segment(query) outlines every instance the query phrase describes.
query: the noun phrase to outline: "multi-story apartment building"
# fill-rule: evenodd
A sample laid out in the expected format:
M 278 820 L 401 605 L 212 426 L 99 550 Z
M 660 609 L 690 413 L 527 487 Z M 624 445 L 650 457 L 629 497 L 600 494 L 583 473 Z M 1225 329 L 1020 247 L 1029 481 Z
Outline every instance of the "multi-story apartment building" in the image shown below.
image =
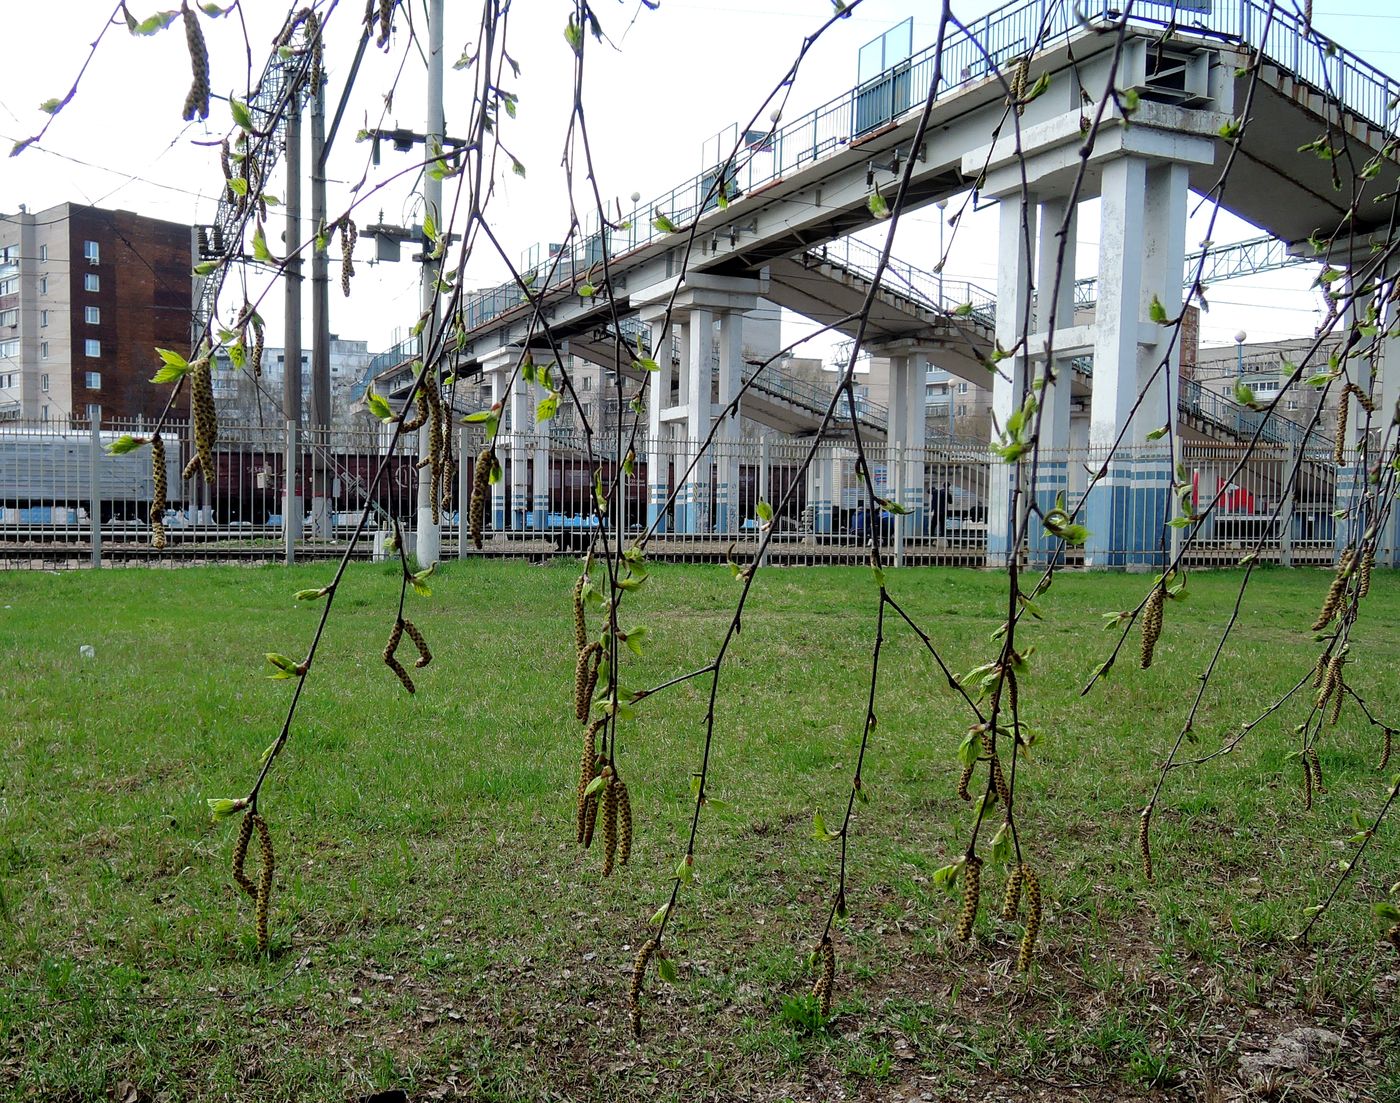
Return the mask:
M 32 419 L 63 423 L 87 419 L 90 407 L 100 407 L 103 419 L 157 416 L 164 404 L 169 388 L 148 382 L 159 364 L 155 347 L 189 348 L 193 305 L 191 227 L 131 213 L 64 202 L 43 211 L 0 214 L 0 419 Z

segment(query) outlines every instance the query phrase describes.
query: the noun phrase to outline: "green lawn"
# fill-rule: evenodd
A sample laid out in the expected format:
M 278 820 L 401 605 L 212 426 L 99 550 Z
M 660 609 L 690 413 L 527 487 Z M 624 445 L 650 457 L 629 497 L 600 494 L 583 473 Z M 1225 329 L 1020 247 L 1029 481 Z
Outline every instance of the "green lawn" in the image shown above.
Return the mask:
M 732 1099 L 1235 1098 L 1239 1060 L 1301 1026 L 1324 1027 L 1344 1040 L 1260 1088 L 1259 1098 L 1400 1098 L 1400 961 L 1370 908 L 1400 876 L 1399 826 L 1388 821 L 1307 946 L 1290 941 L 1349 853 L 1353 814 L 1375 815 L 1390 779 L 1376 771 L 1381 739 L 1350 704 L 1319 746 L 1328 791 L 1303 810 L 1293 730 L 1308 706 L 1301 697 L 1254 730 L 1233 755 L 1170 775 L 1155 829 L 1156 883 L 1140 878 L 1135 822 L 1230 610 L 1241 574 L 1193 575 L 1189 601 L 1171 604 L 1152 670 L 1124 659 L 1087 698 L 1077 691 L 1112 645 L 1100 615 L 1137 604 L 1145 576 L 1061 575 L 1024 632 L 1036 649 L 1020 702 L 1040 741 L 1017 775 L 1020 824 L 1047 898 L 1038 962 L 1029 978 L 1013 971 L 1020 926 L 996 919 L 1004 873 L 988 864 L 982 913 L 970 945 L 952 937 L 959 901 L 932 885 L 934 871 L 963 852 L 971 815 L 954 793 L 967 715 L 916 638 L 888 617 L 875 731 L 851 840 L 850 920 L 838 933 L 836 1018 L 815 1033 L 791 1021 L 789 998 L 808 990 L 807 951 L 825 919 L 838 848 L 812 838 L 813 812 L 840 824 L 864 715 L 877 593 L 867 569 L 774 569 L 761 574 L 722 684 L 710 793 L 726 802 L 703 816 L 694 884 L 683 889 L 668 935 L 678 983 L 647 979 L 645 1043 L 630 1040 L 626 1004 L 632 960 L 683 850 L 709 683 L 695 678 L 644 702 L 622 729 L 620 758 L 638 820 L 633 864 L 607 881 L 575 844 L 573 820 L 581 730 L 572 713 L 571 564 L 451 563 L 410 608 L 437 656 L 409 698 L 379 659 L 398 595 L 397 567 L 350 568 L 286 752 L 262 800 L 278 851 L 270 961 L 255 955 L 252 908 L 228 875 L 235 823 L 211 824 L 205 799 L 243 795 L 281 722 L 292 683 L 269 680 L 263 652 L 304 653 L 320 609 L 290 596 L 329 579 L 330 566 L 0 574 L 0 704 L 6 768 L 0 776 L 0 1098 L 60 1100 L 344 1100 L 399 1087 L 412 1099 Z M 1316 571 L 1259 571 L 1196 726 L 1200 756 L 1294 683 L 1317 656 L 1309 628 L 1330 577 Z M 709 662 L 739 592 L 726 567 L 657 566 L 622 620 L 649 627 L 646 653 L 623 676 L 636 689 Z M 891 590 L 960 671 L 990 659 L 1004 607 L 1005 576 L 953 570 L 888 571 Z M 1380 715 L 1400 724 L 1400 580 L 1379 572 L 1355 630 L 1347 677 Z

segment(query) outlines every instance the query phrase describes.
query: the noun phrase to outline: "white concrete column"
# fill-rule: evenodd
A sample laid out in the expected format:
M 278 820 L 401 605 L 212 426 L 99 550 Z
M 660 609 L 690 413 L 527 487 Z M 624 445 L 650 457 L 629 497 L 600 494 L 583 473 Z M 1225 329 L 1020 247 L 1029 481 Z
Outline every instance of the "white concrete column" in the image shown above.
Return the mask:
M 1150 321 L 1149 306 L 1156 296 L 1170 318 L 1179 313 L 1182 301 L 1180 275 L 1184 261 L 1188 169 L 1180 163 L 1149 164 L 1143 157 L 1125 156 L 1105 164 L 1102 185 L 1101 236 L 1090 438 L 1095 466 L 1123 432 L 1121 448 L 1110 464 L 1108 474 L 1091 493 L 1086 521 L 1091 534 L 1085 553 L 1089 566 L 1151 567 L 1161 561 L 1172 474 L 1165 446 L 1148 444 L 1146 436 L 1166 423 L 1169 393 L 1174 401 L 1178 385 L 1179 346 L 1168 347 L 1174 331 Z
M 1093 379 L 1090 422 L 1090 447 L 1106 450 L 1113 445 L 1126 421 L 1138 394 L 1138 342 L 1143 291 L 1142 258 L 1146 243 L 1144 199 L 1147 186 L 1147 161 L 1137 157 L 1122 157 L 1109 162 L 1103 167 Z
M 534 515 L 533 528 L 539 532 L 547 528 L 550 503 L 550 480 L 551 422 L 535 423 L 532 443 L 531 510 Z
M 1076 277 L 1077 233 L 1077 208 L 1071 209 L 1068 196 L 1043 200 L 1040 207 L 1035 316 L 1035 332 L 1044 336 L 1053 358 L 1050 371 L 1043 356 L 1034 367 L 1040 413 L 1040 451 L 1036 473 L 1035 500 L 1041 511 L 1051 510 L 1062 493 L 1068 503 L 1069 441 L 1073 381 L 1073 357 L 1055 353 L 1061 334 L 1075 326 L 1074 286 Z M 1031 562 L 1037 565 L 1045 565 L 1058 542 L 1033 520 L 1029 528 L 1028 541 Z M 1060 233 L 1062 226 L 1065 230 L 1062 249 Z
M 502 480 L 491 485 L 491 528 L 497 532 L 504 531 L 506 526 L 506 482 Z M 488 372 L 491 388 L 491 397 L 493 406 L 502 404 L 508 372 L 503 365 Z M 504 461 L 505 457 L 499 446 L 507 440 L 502 427 L 497 437 L 497 458 Z M 500 409 L 504 416 L 504 407 Z
M 1038 210 L 1032 197 L 1012 193 L 999 202 L 996 338 L 1002 349 L 1011 350 L 1025 337 L 1031 296 L 1032 250 L 1036 239 Z M 993 457 L 989 478 L 987 563 L 994 566 L 1005 564 L 1011 554 L 1014 523 L 1011 508 L 1016 466 Z M 994 421 L 1002 428 L 1021 405 L 1027 360 L 1024 348 L 999 362 L 992 384 Z
M 671 327 L 665 317 L 650 321 L 650 353 L 658 368 L 650 380 L 648 404 L 648 424 L 647 465 L 648 491 L 647 525 L 658 532 L 665 532 L 664 522 L 658 522 L 669 494 L 668 476 L 670 453 L 668 442 L 669 430 L 661 418 L 669 402 L 674 374 Z
M 700 445 L 709 430 L 711 419 L 714 351 L 714 314 L 708 309 L 692 308 L 686 321 L 681 382 L 681 403 L 685 408 L 685 466 L 691 468 L 683 483 L 678 510 L 678 530 L 690 533 L 707 532 L 710 528 L 710 457 L 706 455 L 695 462 Z
M 1393 264 L 1387 272 L 1387 283 L 1379 297 L 1387 301 L 1379 319 L 1377 379 L 1373 392 L 1378 406 L 1372 422 L 1383 436 L 1389 432 L 1392 421 L 1397 415 L 1397 404 L 1400 400 L 1400 304 L 1391 300 L 1390 292 L 1398 277 Z M 1376 560 L 1378 564 L 1390 567 L 1400 566 L 1400 512 L 1392 508 L 1391 520 L 1383 528 L 1377 543 Z
M 534 385 L 517 378 L 511 392 L 509 407 L 511 422 L 507 445 L 507 453 L 510 506 L 508 525 L 509 531 L 520 531 L 526 528 L 526 513 L 529 501 L 528 458 L 534 432 Z
M 740 508 L 739 488 L 740 476 L 739 449 L 741 420 L 737 411 L 731 414 L 725 413 L 742 385 L 742 364 L 743 314 L 735 311 L 724 311 L 719 314 L 718 349 L 718 414 L 721 418 L 716 434 L 715 531 L 736 536 L 743 519 Z

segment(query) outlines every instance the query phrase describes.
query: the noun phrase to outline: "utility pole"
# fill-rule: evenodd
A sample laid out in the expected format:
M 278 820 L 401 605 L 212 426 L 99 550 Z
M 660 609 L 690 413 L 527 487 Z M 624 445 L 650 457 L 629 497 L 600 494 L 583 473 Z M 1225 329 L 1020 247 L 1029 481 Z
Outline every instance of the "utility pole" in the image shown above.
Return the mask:
M 443 95 L 444 67 L 443 0 L 429 0 L 429 34 L 427 108 L 425 146 L 429 159 L 444 149 L 445 130 Z M 428 567 L 440 561 L 440 532 L 434 517 L 434 484 L 429 464 L 419 468 L 416 552 L 420 567 Z M 420 351 L 425 368 L 423 385 L 438 388 L 440 375 L 435 365 L 428 365 L 428 353 L 433 344 L 438 327 L 434 262 L 429 256 L 429 245 L 425 234 L 421 281 L 421 299 L 424 312 L 433 311 L 427 317 L 421 330 Z M 424 187 L 425 209 L 444 235 L 442 248 L 446 248 L 450 237 L 442 218 L 442 182 L 438 175 L 430 171 L 425 174 Z M 430 448 L 430 426 L 424 425 L 418 432 L 418 449 L 420 461 L 427 458 Z
M 328 241 L 325 248 L 314 248 L 311 261 L 313 350 L 310 364 L 312 373 L 310 430 L 312 434 L 312 521 L 314 534 L 321 539 L 330 539 L 332 532 L 329 480 L 326 458 L 330 442 L 331 409 L 328 308 L 329 304 Z M 311 224 L 316 235 L 326 234 L 327 205 L 326 186 L 325 82 L 323 76 L 311 95 Z
M 293 95 L 290 100 L 286 128 L 286 222 L 284 238 L 286 260 L 285 273 L 285 311 L 283 409 L 291 439 L 299 433 L 302 416 L 301 364 L 301 295 L 303 278 L 301 255 L 301 132 L 300 97 Z M 285 490 L 283 504 L 283 520 L 288 562 L 293 560 L 295 542 L 301 537 L 302 505 L 296 481 L 295 467 L 289 464 L 285 473 Z M 296 456 L 300 445 L 294 438 L 287 441 L 288 456 Z

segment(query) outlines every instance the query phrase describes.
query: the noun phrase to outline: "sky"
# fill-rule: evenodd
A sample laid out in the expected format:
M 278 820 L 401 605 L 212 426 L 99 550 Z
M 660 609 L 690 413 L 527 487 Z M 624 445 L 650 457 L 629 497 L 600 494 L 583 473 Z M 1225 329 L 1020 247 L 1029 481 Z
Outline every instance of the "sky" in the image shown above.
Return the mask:
M 41 143 L 0 164 L 0 211 L 38 210 L 69 199 L 191 223 L 212 218 L 221 181 L 216 145 L 231 123 L 227 105 L 216 98 L 208 122 L 187 124 L 180 118 L 190 67 L 180 23 L 150 38 L 131 37 L 120 20 L 104 31 L 114 0 L 67 0 L 60 5 L 7 5 L 7 62 L 0 70 L 0 147 L 35 133 L 45 120 L 37 105 L 67 92 L 99 34 L 103 35 L 73 99 L 58 115 Z M 667 0 L 654 12 L 631 0 L 599 0 L 595 5 L 612 45 L 590 44 L 586 104 L 600 190 L 625 204 L 632 191 L 649 198 L 701 171 L 706 140 L 756 114 L 802 44 L 830 13 L 830 0 Z M 571 92 L 572 56 L 562 31 L 572 4 L 564 0 L 514 0 L 508 49 L 520 65 L 518 116 L 504 124 L 501 137 L 527 170 L 524 178 L 502 171 L 489 211 L 507 252 L 518 260 L 530 246 L 558 237 L 568 222 L 562 156 Z M 350 202 L 349 185 L 367 169 L 369 146 L 354 142 L 356 130 L 373 124 L 423 129 L 423 58 L 414 50 L 399 71 L 408 35 L 400 28 L 390 55 L 371 50 L 361 67 L 330 162 L 332 217 Z M 1252 341 L 1310 335 L 1318 299 L 1308 271 L 1273 272 L 1216 286 L 1202 328 L 1202 345 L 1225 344 L 1242 328 Z M 787 118 L 854 85 L 858 47 L 903 19 L 912 16 L 915 51 L 932 42 L 938 21 L 936 0 L 867 0 L 814 46 L 793 89 Z M 369 243 L 361 244 L 354 298 L 331 297 L 331 328 L 341 336 L 384 348 L 418 316 L 417 274 L 411 263 L 369 265 Z M 215 94 L 242 94 L 266 58 L 284 6 L 274 0 L 244 0 L 247 44 L 237 14 L 202 22 L 211 53 L 211 84 Z M 1314 5 L 1314 25 L 1379 68 L 1400 73 L 1400 16 L 1369 0 L 1322 0 Z M 945 276 L 994 284 L 995 215 L 988 212 L 943 236 L 952 243 Z M 361 0 L 340 0 L 325 11 L 333 108 L 358 37 Z M 937 261 L 940 213 L 932 207 L 906 216 L 894 254 L 928 269 Z M 411 177 L 388 184 L 360 207 L 356 221 L 412 222 L 421 212 Z M 450 0 L 446 35 L 449 64 L 472 37 L 476 4 Z M 467 122 L 467 74 L 447 73 L 447 134 L 460 134 Z M 506 276 L 505 265 L 482 249 L 471 259 L 464 280 L 468 287 L 494 285 Z M 380 184 L 409 163 L 387 146 L 369 184 Z M 1254 236 L 1253 228 L 1230 218 L 1216 230 L 1217 242 Z M 1091 253 L 1096 241 L 1094 211 L 1087 209 L 1082 219 L 1081 248 Z M 952 10 L 965 21 L 986 13 L 993 4 L 955 1 Z M 423 0 L 410 5 L 416 26 L 426 23 Z M 139 19 L 158 9 L 141 0 L 130 8 Z M 790 319 L 785 340 L 804 332 L 802 323 Z M 277 303 L 269 300 L 268 321 L 280 325 Z M 818 341 L 809 352 L 823 356 L 830 344 Z

